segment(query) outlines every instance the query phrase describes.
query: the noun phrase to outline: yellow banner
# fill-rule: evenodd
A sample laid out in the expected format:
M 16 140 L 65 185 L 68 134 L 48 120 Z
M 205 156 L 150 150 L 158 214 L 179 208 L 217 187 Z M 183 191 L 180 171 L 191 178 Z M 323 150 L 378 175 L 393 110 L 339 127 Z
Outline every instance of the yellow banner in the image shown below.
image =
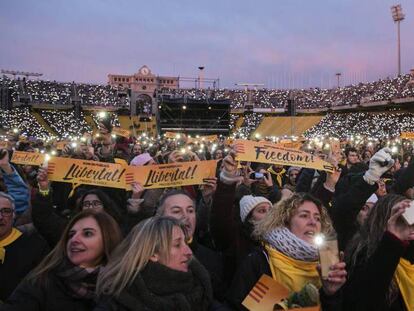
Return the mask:
M 217 161 L 213 160 L 208 161 L 203 161 L 183 162 L 159 165 L 141 166 L 130 166 L 127 168 L 126 179 L 126 184 L 129 185 L 134 182 L 138 182 L 142 184 L 144 188 L 148 189 L 172 187 L 202 184 L 204 179 L 214 177 L 216 172 Z
M 238 161 L 245 161 L 267 163 L 281 165 L 296 166 L 310 168 L 332 172 L 334 171 L 334 167 L 329 163 L 322 160 L 316 156 L 304 152 L 297 149 L 285 148 L 279 146 L 268 142 L 256 142 L 248 140 L 236 140 L 235 145 L 238 151 L 237 158 Z
M 66 145 L 70 143 L 70 141 L 59 141 L 57 142 L 56 143 L 56 149 L 58 150 L 62 150 L 64 149 Z
M 81 160 L 68 158 L 54 157 L 49 160 L 48 165 L 48 174 L 49 180 L 54 181 L 73 183 L 93 185 L 99 186 L 126 189 L 125 178 L 125 174 L 126 168 L 118 164 L 108 163 L 95 161 Z
M 130 136 L 131 131 L 130 133 L 130 131 L 119 127 L 114 127 L 112 130 L 112 134 L 116 134 L 115 135 L 124 137 L 129 138 Z
M 414 132 L 401 132 L 400 138 L 401 137 L 403 139 L 414 139 Z
M 16 164 L 25 165 L 40 166 L 45 160 L 45 155 L 40 153 L 28 152 L 18 151 L 14 151 L 12 157 L 11 162 Z
M 171 139 L 176 138 L 179 133 L 171 132 L 165 132 L 164 136 L 165 138 L 169 138 Z M 183 134 L 179 134 L 182 136 L 183 136 Z
M 285 148 L 297 149 L 300 149 L 302 147 L 302 143 L 300 142 L 287 142 L 283 143 L 279 143 L 275 145 L 278 147 Z
M 262 276 L 254 286 L 249 293 L 245 298 L 242 303 L 248 310 L 263 311 L 273 311 L 276 304 L 281 303 L 281 301 L 289 296 L 289 290 L 284 286 L 276 281 L 271 277 L 265 274 L 262 275 Z M 320 311 L 319 305 L 314 307 L 306 307 L 302 308 L 286 309 L 292 311 L 296 310 L 299 311 Z

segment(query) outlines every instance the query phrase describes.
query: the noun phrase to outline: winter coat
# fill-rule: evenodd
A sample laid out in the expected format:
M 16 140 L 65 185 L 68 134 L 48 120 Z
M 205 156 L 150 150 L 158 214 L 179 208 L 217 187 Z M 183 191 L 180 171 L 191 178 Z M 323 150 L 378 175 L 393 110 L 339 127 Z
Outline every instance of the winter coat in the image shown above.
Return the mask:
M 48 284 L 44 286 L 38 284 L 34 284 L 28 281 L 23 281 L 6 302 L 4 305 L 0 305 L 0 310 L 3 311 L 90 311 L 95 307 L 95 303 L 94 299 L 85 299 L 75 298 L 70 295 L 69 294 L 64 284 L 64 281 L 52 273 L 50 273 L 48 279 Z
M 23 233 L 19 238 L 9 245 L 5 246 L 6 253 L 4 262 L 0 264 L 0 301 L 4 300 L 9 297 L 12 292 L 31 270 L 37 266 L 49 251 L 48 245 L 44 239 L 40 237 L 37 233 L 33 232 L 34 233 Z
M 230 283 L 233 277 L 236 268 L 249 253 L 253 252 L 258 245 L 258 243 L 251 239 L 250 235 L 245 228 L 241 222 L 239 209 L 235 204 L 235 195 L 236 185 L 228 185 L 220 181 L 218 181 L 217 189 L 214 196 L 210 219 L 210 226 L 213 238 L 217 249 L 224 253 L 225 261 L 225 278 L 228 284 Z
M 228 303 L 236 310 L 247 310 L 242 304 L 242 302 L 263 274 L 265 274 L 271 277 L 272 275 L 266 251 L 264 249 L 258 250 L 248 255 L 240 266 L 236 273 L 229 291 L 228 290 L 227 299 Z M 341 311 L 342 295 L 340 289 L 334 296 L 326 296 L 321 288 L 319 291 L 322 308 L 323 311 Z M 350 308 L 345 310 L 351 310 Z
M 11 174 L 7 174 L 2 170 L 0 168 L 7 190 L 8 194 L 12 196 L 15 201 L 15 210 L 17 215 L 21 214 L 29 208 L 29 204 L 30 198 L 28 185 L 26 184 L 13 166 L 12 165 L 13 173 Z
M 209 309 L 213 301 L 211 284 L 206 269 L 194 259 L 189 266 L 189 271 L 185 272 L 173 270 L 159 263 L 149 262 L 145 268 L 139 273 L 133 282 L 132 285 L 122 291 L 119 297 L 103 297 L 95 310 L 96 311 L 115 311 L 140 310 L 144 311 L 171 310 L 177 310 L 184 311 L 197 310 L 204 311 Z
M 387 302 L 388 291 L 396 269 L 401 257 L 405 257 L 413 263 L 413 248 L 406 248 L 409 245 L 401 241 L 389 232 L 385 232 L 376 250 L 368 260 L 367 262 L 362 262 L 363 252 L 360 256 L 356 264 L 351 268 L 352 263 L 347 263 L 348 270 L 351 269 L 348 273 L 348 280 L 344 286 L 343 301 L 343 310 L 366 311 L 405 311 L 405 306 L 398 289 L 398 295 L 392 303 Z M 410 249 L 411 254 L 406 253 Z
M 358 223 L 356 222 L 357 216 L 369 197 L 376 191 L 378 185 L 370 185 L 364 180 L 362 175 L 358 175 L 353 178 L 352 181 L 348 187 L 346 192 L 340 192 L 338 196 L 335 192 L 335 195 L 332 206 L 327 209 L 332 221 L 334 228 L 337 232 L 339 249 L 344 250 L 346 246 L 358 229 L 359 227 Z

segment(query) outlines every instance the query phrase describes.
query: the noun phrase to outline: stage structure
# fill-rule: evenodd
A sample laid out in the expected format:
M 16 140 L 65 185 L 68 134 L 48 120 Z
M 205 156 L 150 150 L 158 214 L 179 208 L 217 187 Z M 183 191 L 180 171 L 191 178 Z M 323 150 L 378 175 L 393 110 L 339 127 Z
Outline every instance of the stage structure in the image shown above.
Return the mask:
M 230 110 L 230 100 L 223 100 L 201 99 L 199 100 L 189 99 L 185 97 L 179 98 L 172 98 L 165 96 L 159 96 L 158 100 L 159 124 L 161 132 L 171 131 L 182 132 L 193 135 L 200 134 L 218 134 L 229 135 Z

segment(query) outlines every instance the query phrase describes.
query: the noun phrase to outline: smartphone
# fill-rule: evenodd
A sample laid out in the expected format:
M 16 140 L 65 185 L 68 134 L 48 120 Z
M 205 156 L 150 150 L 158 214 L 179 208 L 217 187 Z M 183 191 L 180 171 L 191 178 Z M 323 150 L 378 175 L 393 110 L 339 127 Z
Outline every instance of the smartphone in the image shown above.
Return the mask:
M 410 225 L 410 226 L 414 224 L 414 201 L 411 201 L 409 208 L 402 214 L 403 218 L 404 218 L 408 225 Z
M 323 244 L 319 246 L 318 251 L 319 249 L 319 256 L 321 268 L 321 271 L 322 279 L 327 279 L 329 275 L 330 269 L 331 266 L 339 262 L 340 261 L 339 254 L 338 244 L 337 239 L 326 239 L 323 243 Z
M 264 178 L 264 174 L 262 173 L 254 172 L 250 174 L 249 177 L 250 179 L 255 180 L 259 180 Z

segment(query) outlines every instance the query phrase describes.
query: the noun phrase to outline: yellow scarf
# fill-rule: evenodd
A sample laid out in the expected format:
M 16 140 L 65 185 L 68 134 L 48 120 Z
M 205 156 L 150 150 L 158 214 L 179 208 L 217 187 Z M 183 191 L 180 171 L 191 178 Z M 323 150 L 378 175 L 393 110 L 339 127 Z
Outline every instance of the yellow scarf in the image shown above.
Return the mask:
M 394 276 L 396 280 L 400 291 L 406 306 L 407 310 L 414 310 L 414 266 L 408 260 L 401 258 L 396 270 Z
M 272 166 L 271 166 L 266 170 L 269 172 L 274 175 L 276 175 L 276 179 L 278 184 L 279 189 L 280 188 L 284 185 L 281 184 L 283 183 L 282 180 L 283 175 L 287 172 L 286 171 L 283 167 L 282 170 L 279 172 L 277 172 L 273 170 Z
M 0 241 L 0 260 L 1 264 L 3 264 L 5 259 L 6 251 L 5 247 L 11 244 L 21 236 L 22 234 L 20 231 L 14 228 L 12 228 L 12 230 L 10 234 L 4 239 Z
M 269 256 L 269 263 L 273 278 L 291 291 L 297 292 L 301 290 L 306 283 L 311 283 L 318 288 L 322 286 L 319 275 L 316 269 L 318 262 L 310 262 L 293 259 L 285 255 L 273 248 L 265 244 L 265 247 Z

